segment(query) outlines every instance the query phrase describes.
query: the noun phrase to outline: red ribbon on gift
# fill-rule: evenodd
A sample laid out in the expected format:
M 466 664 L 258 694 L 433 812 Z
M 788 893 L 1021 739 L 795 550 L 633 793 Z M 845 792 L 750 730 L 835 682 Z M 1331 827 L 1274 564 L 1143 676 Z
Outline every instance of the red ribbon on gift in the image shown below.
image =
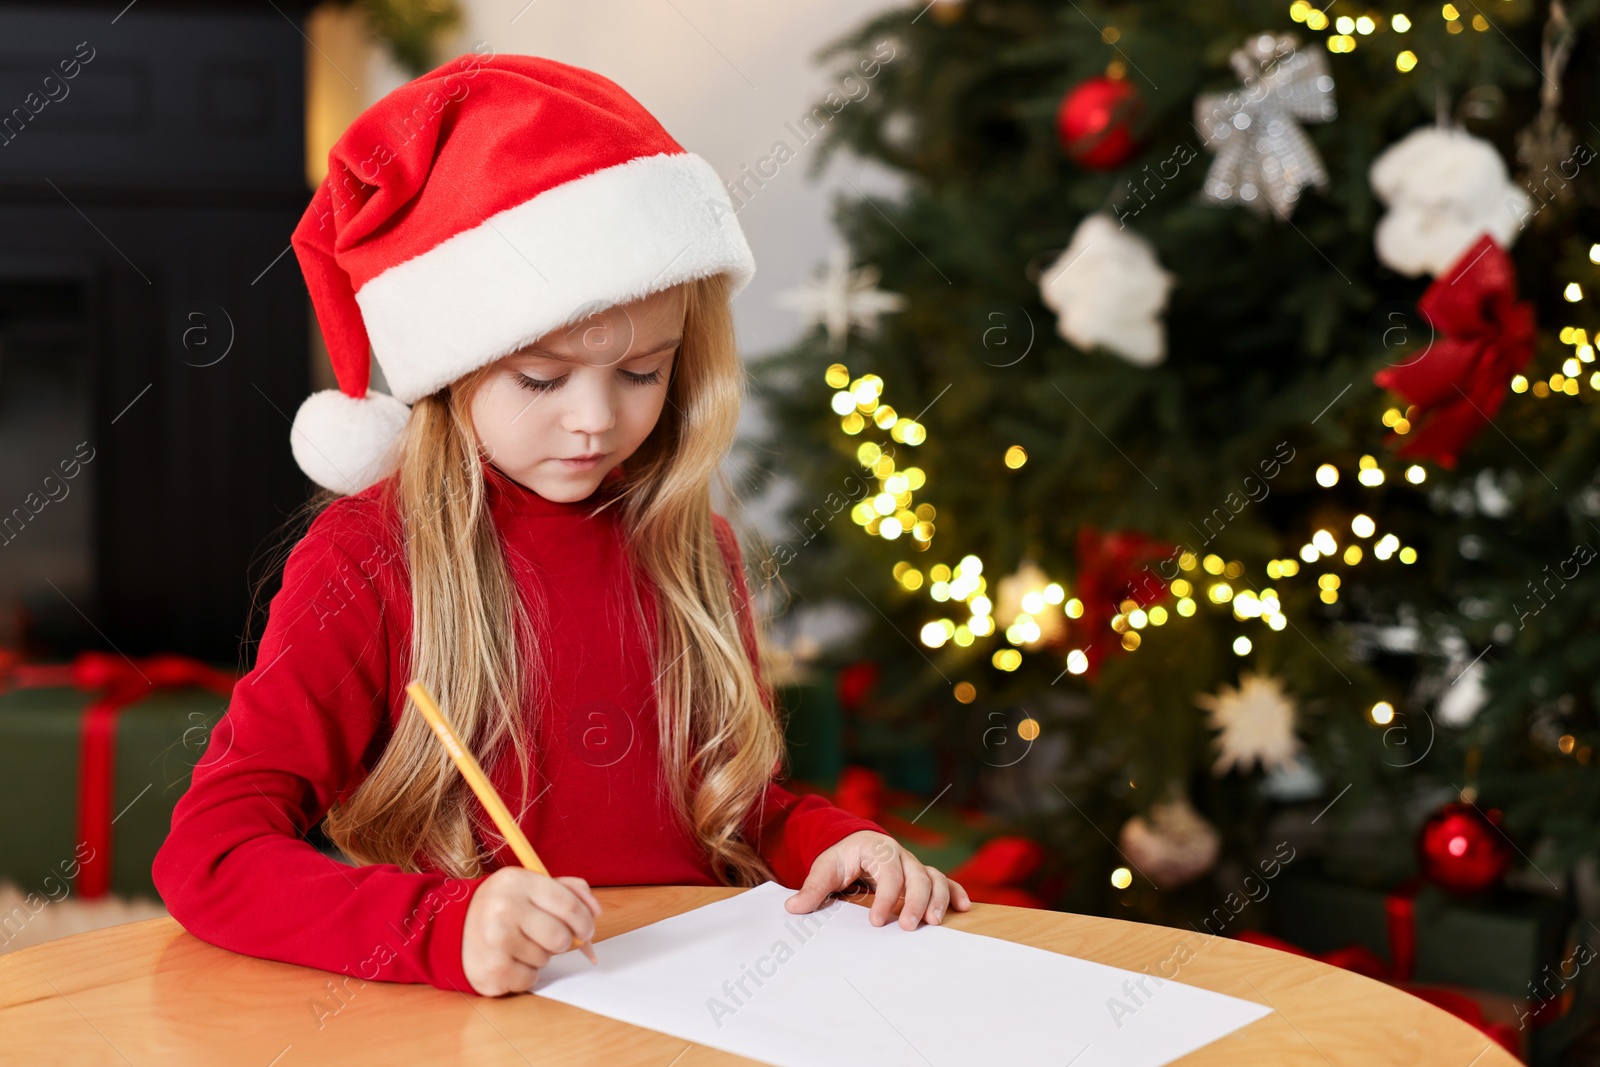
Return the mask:
M 1414 972 L 1417 940 L 1415 916 L 1415 898 L 1423 883 L 1418 879 L 1410 879 L 1385 897 L 1384 905 L 1391 960 L 1391 979 L 1397 981 L 1409 981 Z
M 1374 382 L 1397 393 L 1424 412 L 1419 425 L 1397 451 L 1398 455 L 1433 458 L 1447 469 L 1454 469 L 1459 452 L 1490 421 L 1504 399 L 1511 377 L 1527 363 L 1535 347 L 1535 324 L 1532 303 L 1518 300 L 1514 266 L 1495 239 L 1484 234 L 1447 273 L 1435 279 L 1418 302 L 1418 309 L 1433 329 L 1433 338 L 1421 355 L 1406 364 L 1385 369 L 1374 375 Z M 1387 440 L 1392 444 L 1401 439 L 1392 434 Z
M 1376 953 L 1364 945 L 1353 945 L 1323 953 L 1312 953 L 1279 938 L 1253 931 L 1243 931 L 1233 936 L 1238 940 L 1313 959 L 1395 985 L 1465 1021 L 1515 1055 L 1519 1053 L 1517 1031 L 1507 1023 L 1487 1021 L 1479 1004 L 1463 994 L 1439 987 L 1409 985 L 1416 959 L 1415 897 L 1421 886 L 1420 880 L 1412 879 L 1386 896 L 1384 903 L 1391 961 L 1387 963 Z
M 1309 953 L 1287 941 L 1254 931 L 1244 931 L 1234 936 L 1239 940 L 1274 948 L 1350 970 L 1378 980 L 1400 982 L 1410 980 L 1414 970 L 1417 940 L 1415 922 L 1415 897 L 1421 886 L 1420 880 L 1411 879 L 1386 896 L 1384 902 L 1388 940 L 1391 960 L 1387 962 L 1365 945 L 1353 945 L 1319 954 Z
M 949 873 L 948 877 L 961 884 L 973 901 L 1039 909 L 1047 906 L 1040 897 L 1019 885 L 1039 867 L 1044 855 L 1042 847 L 1033 840 L 1018 836 L 1002 836 L 988 840 L 965 862 Z
M 973 901 L 1043 909 L 1044 901 L 1020 885 L 1041 865 L 1044 853 L 1039 843 L 1020 836 L 999 836 L 986 841 L 959 867 L 945 874 L 961 884 Z M 889 793 L 881 775 L 867 767 L 845 767 L 831 797 L 832 802 L 845 810 L 877 822 L 899 839 L 921 840 L 925 844 L 943 844 L 948 839 L 885 811 Z
M 887 791 L 885 782 L 879 773 L 863 767 L 849 766 L 842 770 L 831 799 L 835 805 L 860 817 L 879 822 L 883 816 Z
M 77 790 L 78 840 L 91 848 L 88 856 L 81 862 L 76 882 L 77 893 L 86 899 L 102 896 L 109 890 L 116 758 L 116 724 L 119 713 L 157 689 L 201 687 L 230 698 L 236 676 L 183 656 L 165 654 L 136 659 L 95 651 L 80 653 L 71 664 L 24 664 L 15 653 L 0 649 L 0 691 L 26 687 L 71 686 L 97 693 L 83 716 L 80 738 L 80 762 Z
M 1310 953 L 1287 941 L 1257 931 L 1243 931 L 1235 935 L 1235 939 L 1316 960 L 1379 980 L 1388 980 L 1391 976 L 1391 968 L 1377 953 L 1363 945 L 1353 945 L 1323 953 Z

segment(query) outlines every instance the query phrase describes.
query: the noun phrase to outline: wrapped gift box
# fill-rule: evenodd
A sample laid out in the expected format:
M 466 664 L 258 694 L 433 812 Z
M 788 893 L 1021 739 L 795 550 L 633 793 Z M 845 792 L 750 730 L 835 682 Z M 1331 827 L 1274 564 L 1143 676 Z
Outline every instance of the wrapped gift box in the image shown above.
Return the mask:
M 837 780 L 843 768 L 843 725 L 841 712 L 831 678 L 824 681 L 795 681 L 777 687 L 777 702 L 785 716 L 786 738 L 789 754 L 790 773 L 795 777 L 809 781 L 832 783 Z
M 1500 889 L 1477 897 L 1458 897 L 1432 886 L 1410 886 L 1387 892 L 1304 875 L 1283 879 L 1271 896 L 1272 938 L 1242 937 L 1311 955 L 1395 984 L 1469 1021 L 1531 1064 L 1562 1064 L 1573 1043 L 1589 1028 L 1600 1009 L 1600 955 L 1590 922 L 1576 915 L 1569 901 Z
M 836 671 L 818 668 L 790 676 L 777 689 L 779 705 L 787 717 L 787 732 L 793 776 L 821 783 L 833 783 L 839 776 L 848 758 L 871 764 L 891 787 L 916 792 L 936 793 L 941 787 L 933 746 L 908 735 L 903 724 L 882 721 L 866 711 L 877 672 L 875 666 L 865 660 Z
M 866 768 L 846 767 L 833 787 L 797 778 L 785 783 L 793 792 L 822 794 L 839 806 L 876 822 L 923 863 L 936 868 L 962 884 L 974 901 L 1041 908 L 1060 886 L 1034 885 L 1044 852 L 1036 842 L 1014 834 L 1004 823 L 980 812 L 907 791 L 887 788 L 881 776 Z
M 172 812 L 226 707 L 233 677 L 218 669 L 173 656 L 134 661 L 88 653 L 71 664 L 22 665 L 13 657 L 0 656 L 0 804 L 11 816 L 0 821 L 0 877 L 56 901 L 68 893 L 91 898 L 111 892 L 126 896 L 157 896 L 150 872 L 154 856 L 170 827 Z
M 870 752 L 882 770 L 847 765 L 845 709 L 857 706 L 876 677 L 864 662 L 836 673 L 822 672 L 807 678 L 792 678 L 778 688 L 778 702 L 785 715 L 790 777 L 784 784 L 794 792 L 822 794 L 839 806 L 877 822 L 926 865 L 933 866 L 958 881 L 975 901 L 1044 908 L 1064 888 L 1061 875 L 1040 876 L 1044 850 L 1030 839 L 1016 835 L 1003 821 L 940 799 L 930 751 L 900 743 L 896 748 Z
M 1528 997 L 1543 968 L 1560 962 L 1572 910 L 1567 901 L 1505 891 L 1480 899 L 1461 899 L 1428 885 L 1414 895 L 1415 961 L 1410 977 L 1417 982 L 1457 984 L 1509 997 Z M 1315 877 L 1284 878 L 1272 895 L 1272 933 L 1317 954 L 1355 944 L 1364 945 L 1393 966 L 1386 893 L 1379 890 L 1341 884 Z

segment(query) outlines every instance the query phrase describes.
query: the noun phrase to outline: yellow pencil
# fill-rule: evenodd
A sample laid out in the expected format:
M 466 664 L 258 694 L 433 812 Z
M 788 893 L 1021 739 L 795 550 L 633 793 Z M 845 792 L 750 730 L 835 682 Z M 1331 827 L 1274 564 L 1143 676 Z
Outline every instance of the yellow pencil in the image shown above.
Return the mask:
M 548 876 L 549 872 L 534 850 L 475 758 L 460 742 L 459 737 L 440 710 L 425 686 L 420 682 L 412 682 L 406 690 L 484 806 L 524 867 Z M 593 964 L 598 962 L 589 942 L 575 939 L 573 947 L 580 948 Z

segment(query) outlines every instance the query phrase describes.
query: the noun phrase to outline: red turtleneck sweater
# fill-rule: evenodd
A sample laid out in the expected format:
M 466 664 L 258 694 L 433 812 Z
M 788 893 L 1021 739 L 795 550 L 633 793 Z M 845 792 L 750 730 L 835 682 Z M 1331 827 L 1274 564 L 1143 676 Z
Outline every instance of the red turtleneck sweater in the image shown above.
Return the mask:
M 373 487 L 328 505 L 291 552 L 250 672 L 238 681 L 153 865 L 153 878 L 172 916 L 202 940 L 239 952 L 383 981 L 416 982 L 473 993 L 461 966 L 463 926 L 470 898 L 484 876 L 461 880 L 438 873 L 405 873 L 393 864 L 351 866 L 326 856 L 303 838 L 333 804 L 356 787 L 381 753 L 405 707 L 411 620 L 408 574 L 397 522 Z M 545 681 L 531 787 L 525 794 L 507 768 L 494 782 L 548 869 L 599 885 L 665 884 L 718 885 L 708 858 L 672 817 L 661 778 L 652 664 L 653 600 L 649 581 L 635 582 L 614 515 L 587 516 L 599 495 L 571 504 L 547 500 L 484 464 L 492 513 L 503 538 L 513 579 L 541 625 L 540 670 Z M 798 889 L 817 854 L 852 832 L 884 829 L 811 795 L 797 796 L 773 781 L 747 823 L 746 836 L 774 869 L 778 882 Z M 725 518 L 714 519 L 734 579 L 736 604 L 749 608 L 737 543 Z M 494 850 L 494 868 L 518 862 L 498 836 L 483 843 Z M 644 620 L 627 606 L 636 584 L 646 607 Z M 747 650 L 756 658 L 748 615 L 742 615 Z

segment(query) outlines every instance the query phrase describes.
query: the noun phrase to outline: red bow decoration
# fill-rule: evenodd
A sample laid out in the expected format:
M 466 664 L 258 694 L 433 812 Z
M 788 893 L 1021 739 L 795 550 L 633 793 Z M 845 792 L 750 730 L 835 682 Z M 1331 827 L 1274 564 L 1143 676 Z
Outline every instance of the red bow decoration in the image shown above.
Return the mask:
M 96 651 L 80 653 L 71 664 L 25 664 L 15 652 L 0 649 L 0 691 L 25 687 L 71 686 L 98 693 L 84 713 L 81 728 L 77 803 L 79 840 L 91 847 L 88 857 L 81 862 L 75 888 L 82 898 L 102 897 L 109 889 L 116 757 L 116 723 L 119 712 L 159 688 L 203 687 L 230 698 L 236 676 L 183 656 L 165 654 L 137 659 Z
M 877 682 L 881 672 L 879 664 L 872 660 L 859 660 L 840 669 L 836 679 L 836 699 L 842 710 L 856 712 L 870 695 Z
M 1428 347 L 1412 361 L 1377 372 L 1373 382 L 1398 394 L 1421 409 L 1426 419 L 1398 449 L 1397 455 L 1430 458 L 1453 470 L 1460 451 L 1492 418 L 1504 399 L 1511 377 L 1527 363 L 1535 347 L 1535 324 L 1532 303 L 1517 300 L 1515 270 L 1508 256 L 1495 240 L 1485 233 L 1446 274 L 1435 279 L 1418 302 L 1418 308 L 1435 333 Z M 1399 439 L 1391 434 L 1389 444 Z
M 1135 531 L 1103 532 L 1085 525 L 1077 533 L 1077 597 L 1084 607 L 1079 623 L 1087 641 L 1084 650 L 1089 662 L 1087 676 L 1093 680 L 1104 656 L 1122 651 L 1119 636 L 1109 628 L 1110 620 L 1119 612 L 1122 601 L 1131 599 L 1142 608 L 1166 596 L 1167 584 L 1149 564 L 1170 557 L 1174 547 Z

